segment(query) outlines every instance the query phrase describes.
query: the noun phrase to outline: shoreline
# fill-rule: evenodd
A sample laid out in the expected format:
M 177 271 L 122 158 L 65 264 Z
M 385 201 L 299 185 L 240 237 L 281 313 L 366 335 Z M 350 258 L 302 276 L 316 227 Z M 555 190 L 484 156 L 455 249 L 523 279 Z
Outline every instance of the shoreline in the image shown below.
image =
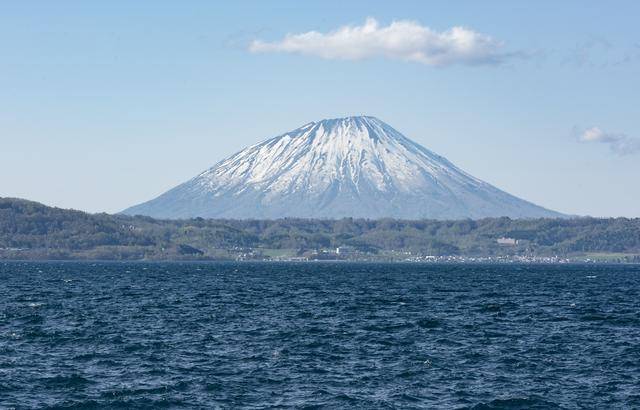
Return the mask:
M 306 261 L 292 260 L 224 260 L 182 259 L 133 259 L 129 260 L 113 259 L 0 259 L 0 264 L 7 263 L 43 263 L 114 264 L 241 264 L 245 265 L 260 264 L 286 264 L 295 265 L 314 264 L 318 265 L 325 264 L 329 265 L 340 264 L 379 265 L 431 265 L 435 266 L 442 265 L 519 265 L 523 266 L 536 265 L 550 265 L 557 266 L 578 265 L 599 266 L 620 265 L 629 266 L 640 265 L 640 262 L 596 261 L 581 261 L 577 260 L 561 261 L 521 261 L 517 260 L 485 261 L 464 260 L 452 261 L 419 261 L 357 260 L 310 260 Z

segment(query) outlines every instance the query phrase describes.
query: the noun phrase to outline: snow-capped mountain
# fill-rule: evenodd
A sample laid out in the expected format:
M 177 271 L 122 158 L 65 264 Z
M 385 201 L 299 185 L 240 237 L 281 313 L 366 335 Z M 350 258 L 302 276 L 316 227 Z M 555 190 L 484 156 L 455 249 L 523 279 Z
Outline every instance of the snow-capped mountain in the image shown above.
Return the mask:
M 390 217 L 408 219 L 451 219 L 507 216 L 515 218 L 557 217 L 562 215 L 515 197 L 462 171 L 447 160 L 407 138 L 387 124 L 374 117 L 359 116 L 313 122 L 292 131 L 249 147 L 224 160 L 190 180 L 149 201 L 125 210 L 124 214 L 138 214 L 161 218 L 205 217 L 210 218 L 279 218 L 284 217 L 329 218 L 355 217 L 374 218 Z

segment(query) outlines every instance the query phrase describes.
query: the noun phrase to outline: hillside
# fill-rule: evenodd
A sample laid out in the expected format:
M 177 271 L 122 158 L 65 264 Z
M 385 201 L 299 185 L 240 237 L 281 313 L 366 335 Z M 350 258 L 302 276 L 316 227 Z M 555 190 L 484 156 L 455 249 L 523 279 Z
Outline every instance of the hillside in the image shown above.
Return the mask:
M 402 255 L 452 255 L 471 256 L 532 255 L 536 256 L 602 254 L 640 254 L 640 219 L 617 218 L 613 219 L 554 219 L 514 220 L 503 218 L 478 220 L 442 221 L 427 220 L 413 221 L 388 219 L 374 220 L 357 219 L 323 220 L 291 219 L 269 220 L 207 220 L 200 218 L 185 220 L 158 220 L 147 217 L 88 213 L 49 207 L 38 203 L 17 199 L 0 199 L 0 259 L 76 259 L 139 260 L 268 258 L 278 255 L 298 256 L 339 247 L 350 250 L 351 258 L 374 260 L 402 259 Z M 498 244 L 498 238 L 508 238 L 518 244 Z

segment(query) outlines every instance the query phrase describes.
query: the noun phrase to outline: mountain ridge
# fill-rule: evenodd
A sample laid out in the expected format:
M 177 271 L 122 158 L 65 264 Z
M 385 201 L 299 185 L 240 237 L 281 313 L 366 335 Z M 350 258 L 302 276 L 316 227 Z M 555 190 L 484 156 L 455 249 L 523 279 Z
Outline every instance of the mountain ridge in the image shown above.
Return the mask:
M 174 219 L 190 217 L 256 219 L 274 219 L 284 217 L 323 218 L 362 217 L 366 218 L 441 219 L 479 218 L 505 216 L 517 218 L 559 217 L 563 215 L 515 197 L 465 172 L 443 157 L 414 142 L 381 120 L 370 116 L 353 116 L 311 122 L 291 131 L 250 146 L 224 159 L 195 177 L 152 200 L 126 209 L 122 213 Z

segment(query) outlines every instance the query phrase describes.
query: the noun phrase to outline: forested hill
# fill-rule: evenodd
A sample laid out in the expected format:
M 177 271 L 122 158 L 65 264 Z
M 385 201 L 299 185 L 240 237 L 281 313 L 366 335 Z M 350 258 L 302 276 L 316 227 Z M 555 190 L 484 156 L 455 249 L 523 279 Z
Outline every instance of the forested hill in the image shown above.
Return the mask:
M 298 256 L 318 252 L 331 252 L 341 246 L 344 250 L 342 255 L 355 255 L 360 258 L 391 258 L 395 255 L 453 255 L 468 256 L 531 255 L 640 254 L 640 218 L 596 219 L 592 218 L 513 220 L 504 217 L 478 220 L 441 221 L 425 220 L 413 221 L 386 219 L 374 220 L 357 219 L 323 220 L 293 219 L 263 220 L 207 220 L 199 218 L 186 220 L 158 220 L 147 217 L 87 213 L 50 207 L 34 202 L 18 199 L 0 198 L 0 258 L 7 259 L 231 259 L 250 257 L 267 259 L 276 255 Z

